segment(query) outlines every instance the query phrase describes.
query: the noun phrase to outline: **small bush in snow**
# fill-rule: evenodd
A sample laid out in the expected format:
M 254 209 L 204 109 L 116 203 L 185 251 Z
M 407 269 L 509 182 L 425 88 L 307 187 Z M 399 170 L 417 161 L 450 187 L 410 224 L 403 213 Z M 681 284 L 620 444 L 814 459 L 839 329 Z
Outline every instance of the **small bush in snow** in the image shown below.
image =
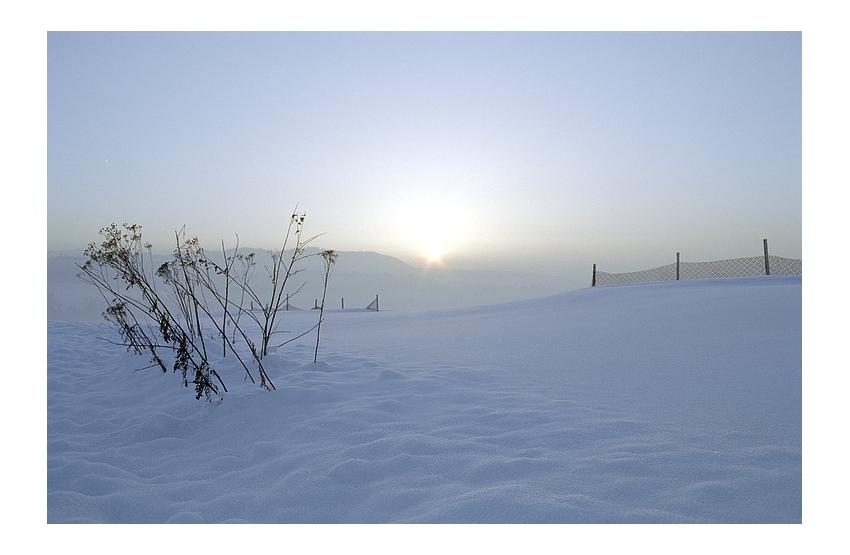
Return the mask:
M 210 349 L 217 343 L 223 357 L 234 356 L 245 373 L 245 378 L 267 390 L 276 389 L 261 363 L 279 327 L 279 312 L 286 307 L 290 294 L 291 278 L 298 273 L 297 264 L 307 257 L 304 247 L 316 237 L 302 238 L 305 215 L 296 212 L 292 216 L 280 251 L 272 252 L 272 266 L 267 269 L 271 283 L 271 296 L 264 299 L 250 283 L 255 269 L 254 253 L 243 255 L 238 252 L 238 244 L 232 255 L 228 257 L 222 241 L 223 262 L 216 262 L 206 255 L 197 237 L 186 238 L 185 230 L 176 233 L 176 246 L 171 259 L 155 268 L 150 243 L 142 243 L 141 226 L 124 224 L 121 228 L 114 224 L 99 231 L 104 239 L 100 245 L 91 243 L 85 252 L 86 259 L 79 276 L 96 287 L 108 305 L 103 316 L 117 328 L 123 346 L 137 354 L 147 354 L 154 365 L 166 372 L 169 365 L 164 361 L 170 357 L 172 369 L 182 375 L 184 387 L 194 383 L 196 398 L 210 398 L 228 391 L 223 378 L 210 364 Z M 321 254 L 326 266 L 324 283 L 325 293 L 336 253 L 324 250 Z M 322 314 L 320 310 L 318 322 L 302 333 L 282 343 L 277 348 L 317 329 L 317 352 Z M 291 256 L 283 257 L 291 242 L 295 244 Z M 254 341 L 251 328 L 259 340 L 259 348 Z M 260 310 L 250 310 L 255 304 Z

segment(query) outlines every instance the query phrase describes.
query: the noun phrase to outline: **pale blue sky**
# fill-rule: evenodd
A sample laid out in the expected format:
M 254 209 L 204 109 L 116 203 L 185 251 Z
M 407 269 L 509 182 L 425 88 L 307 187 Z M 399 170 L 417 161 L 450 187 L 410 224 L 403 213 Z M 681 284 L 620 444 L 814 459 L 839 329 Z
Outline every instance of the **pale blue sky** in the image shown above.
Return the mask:
M 143 224 L 146 236 L 164 252 L 171 249 L 174 231 L 182 226 L 213 248 L 239 234 L 244 245 L 274 248 L 296 203 L 307 213 L 307 233 L 325 233 L 317 245 L 340 250 L 375 250 L 420 265 L 429 251 L 439 250 L 447 267 L 486 267 L 563 274 L 588 273 L 593 262 L 609 272 L 638 270 L 674 261 L 678 250 L 687 262 L 760 254 L 762 238 L 769 238 L 772 255 L 802 257 L 802 70 L 801 33 L 321 33 L 48 33 L 47 249 L 83 248 L 109 222 Z

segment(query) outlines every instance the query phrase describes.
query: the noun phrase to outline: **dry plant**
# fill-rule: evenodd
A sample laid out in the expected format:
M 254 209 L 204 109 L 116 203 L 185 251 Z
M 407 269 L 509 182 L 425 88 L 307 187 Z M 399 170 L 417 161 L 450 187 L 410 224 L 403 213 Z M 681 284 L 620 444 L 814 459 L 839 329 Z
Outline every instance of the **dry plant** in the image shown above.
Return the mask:
M 256 266 L 254 253 L 240 255 L 238 241 L 233 254 L 228 257 L 222 240 L 222 264 L 210 259 L 205 253 L 197 237 L 186 237 L 185 228 L 175 234 L 176 246 L 170 260 L 154 269 L 151 245 L 142 241 L 141 226 L 125 224 L 120 228 L 115 224 L 101 230 L 102 244 L 89 244 L 79 276 L 96 287 L 108 304 L 103 316 L 118 328 L 121 344 L 137 354 L 147 354 L 154 365 L 166 372 L 168 367 L 163 352 L 171 353 L 173 371 L 181 373 L 184 386 L 195 384 L 196 398 L 204 397 L 208 400 L 227 391 L 223 378 L 210 364 L 210 343 L 220 343 L 222 357 L 234 356 L 245 373 L 245 379 L 257 384 L 267 390 L 276 389 L 262 363 L 280 323 L 279 312 L 286 309 L 289 296 L 300 291 L 303 283 L 292 292 L 292 279 L 299 271 L 298 264 L 306 257 L 305 246 L 317 237 L 302 238 L 305 214 L 292 214 L 280 251 L 271 251 L 272 265 L 266 268 L 271 282 L 271 296 L 263 299 L 251 283 Z M 326 266 L 323 285 L 325 293 L 336 253 L 324 250 L 321 254 Z M 320 310 L 318 323 L 278 346 L 282 346 L 320 328 L 323 314 Z M 258 331 L 260 346 L 256 347 L 250 328 Z M 144 250 L 149 252 L 149 263 L 145 265 Z M 284 259 L 284 254 L 290 247 L 293 253 Z M 260 310 L 251 310 L 255 303 Z

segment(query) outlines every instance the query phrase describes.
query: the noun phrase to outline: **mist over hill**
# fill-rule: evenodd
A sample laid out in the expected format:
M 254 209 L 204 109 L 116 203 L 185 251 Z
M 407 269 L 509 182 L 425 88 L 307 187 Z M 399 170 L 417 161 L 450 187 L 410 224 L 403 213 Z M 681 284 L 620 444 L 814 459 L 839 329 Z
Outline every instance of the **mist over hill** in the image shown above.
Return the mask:
M 395 257 L 367 251 L 337 251 L 338 257 L 328 288 L 326 308 L 364 308 L 378 296 L 381 310 L 436 309 L 475 306 L 542 297 L 577 288 L 558 277 L 533 273 L 485 270 L 455 270 L 443 267 L 416 268 Z M 86 259 L 81 251 L 47 252 L 47 319 L 55 321 L 100 321 L 106 302 L 95 288 L 76 276 Z M 311 309 L 321 300 L 323 271 L 320 256 L 309 256 L 301 262 L 288 290 L 300 290 L 289 300 L 296 308 Z M 255 266 L 251 284 L 261 294 L 270 290 L 267 269 L 272 261 L 270 253 L 264 249 L 239 248 L 241 254 L 255 253 Z M 154 269 L 170 259 L 167 255 L 154 255 L 145 263 Z M 208 256 L 219 263 L 223 257 L 221 252 L 207 252 Z M 312 247 L 305 252 L 314 255 L 321 251 Z M 290 250 L 283 256 L 292 256 Z

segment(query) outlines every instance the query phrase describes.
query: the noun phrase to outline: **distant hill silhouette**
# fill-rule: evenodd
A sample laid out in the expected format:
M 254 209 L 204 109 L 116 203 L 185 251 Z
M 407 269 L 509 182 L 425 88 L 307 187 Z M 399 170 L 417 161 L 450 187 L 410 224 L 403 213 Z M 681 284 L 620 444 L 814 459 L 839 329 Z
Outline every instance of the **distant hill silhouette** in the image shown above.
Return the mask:
M 329 284 L 326 307 L 341 309 L 344 300 L 345 308 L 365 308 L 378 294 L 382 310 L 397 310 L 466 307 L 541 297 L 571 290 L 560 278 L 530 273 L 477 270 L 454 270 L 436 267 L 416 268 L 395 257 L 367 251 L 338 251 L 337 262 Z M 47 267 L 47 320 L 85 321 L 100 320 L 106 303 L 94 288 L 77 277 L 79 266 L 86 260 L 81 251 L 48 252 Z M 305 283 L 303 289 L 289 301 L 298 308 L 310 309 L 321 296 L 322 263 L 318 256 L 309 256 L 300 265 L 301 271 L 293 277 L 292 290 Z M 271 256 L 266 249 L 239 248 L 241 254 L 255 253 L 255 274 L 250 282 L 259 293 L 269 282 L 265 268 L 271 266 Z M 167 255 L 154 255 L 152 264 L 155 268 L 169 259 Z M 209 257 L 219 262 L 223 254 L 208 251 Z M 306 254 L 317 254 L 321 249 L 311 248 Z M 291 250 L 283 255 L 291 256 Z

